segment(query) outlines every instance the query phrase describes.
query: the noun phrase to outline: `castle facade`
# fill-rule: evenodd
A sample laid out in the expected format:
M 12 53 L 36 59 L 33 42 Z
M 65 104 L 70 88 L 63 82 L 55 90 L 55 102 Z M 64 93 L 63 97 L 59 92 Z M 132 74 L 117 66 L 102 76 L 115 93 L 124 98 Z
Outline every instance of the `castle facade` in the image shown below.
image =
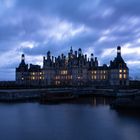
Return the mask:
M 72 46 L 67 56 L 66 57 L 64 54 L 60 54 L 62 55 L 57 57 L 51 56 L 51 55 L 50 51 L 47 52 L 47 56 L 43 56 L 43 66 L 30 64 L 30 66 L 27 66 L 29 65 L 25 63 L 25 58 L 24 54 L 22 54 L 21 59 L 21 61 L 19 65 L 16 69 L 16 83 L 19 85 L 40 86 L 128 86 L 129 84 L 129 69 L 126 64 L 121 55 L 121 48 L 119 45 L 117 48 L 117 55 L 112 62 L 111 60 L 109 65 L 105 64 L 101 66 L 99 66 L 97 57 L 94 57 L 93 52 L 91 55 L 91 59 L 87 58 L 87 55 L 84 55 L 81 48 L 78 49 L 78 51 L 73 51 Z

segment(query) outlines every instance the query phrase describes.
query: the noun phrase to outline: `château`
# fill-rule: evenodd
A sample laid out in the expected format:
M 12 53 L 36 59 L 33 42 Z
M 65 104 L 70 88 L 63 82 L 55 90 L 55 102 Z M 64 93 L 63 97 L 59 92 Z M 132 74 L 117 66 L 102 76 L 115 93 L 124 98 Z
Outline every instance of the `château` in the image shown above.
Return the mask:
M 129 84 L 129 69 L 126 64 L 121 55 L 121 48 L 119 45 L 117 48 L 117 55 L 113 61 L 110 61 L 110 64 L 108 65 L 105 64 L 101 66 L 99 66 L 97 57 L 94 57 L 93 53 L 91 53 L 91 57 L 87 59 L 87 55 L 82 53 L 82 49 L 80 48 L 79 47 L 78 51 L 73 51 L 72 46 L 67 56 L 63 54 L 57 57 L 51 56 L 51 52 L 49 51 L 47 52 L 47 56 L 43 56 L 43 66 L 30 64 L 30 66 L 27 66 L 29 65 L 25 63 L 25 56 L 26 55 L 22 54 L 21 59 L 21 61 L 19 65 L 16 69 L 16 83 L 20 85 L 39 86 L 128 86 Z

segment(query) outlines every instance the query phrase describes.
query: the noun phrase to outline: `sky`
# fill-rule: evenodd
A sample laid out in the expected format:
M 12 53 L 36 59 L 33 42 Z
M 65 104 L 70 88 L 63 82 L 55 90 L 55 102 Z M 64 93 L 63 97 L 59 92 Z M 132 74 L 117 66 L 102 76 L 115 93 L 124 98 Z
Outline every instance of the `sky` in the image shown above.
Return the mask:
M 100 65 L 109 64 L 111 59 L 112 61 L 116 55 L 116 47 L 121 45 L 122 49 L 122 56 L 127 64 L 130 70 L 130 78 L 140 79 L 140 7 L 139 9 L 140 1 L 138 0 L 0 0 L 0 80 L 15 80 L 15 68 L 19 66 L 21 54 L 24 53 L 26 57 L 26 63 L 30 64 L 30 63 L 42 65 L 43 58 L 50 49 L 52 55 L 56 56 L 62 53 L 66 54 L 70 49 L 71 45 L 75 51 L 77 48 L 82 48 L 83 52 L 90 56 L 91 53 L 98 57 Z

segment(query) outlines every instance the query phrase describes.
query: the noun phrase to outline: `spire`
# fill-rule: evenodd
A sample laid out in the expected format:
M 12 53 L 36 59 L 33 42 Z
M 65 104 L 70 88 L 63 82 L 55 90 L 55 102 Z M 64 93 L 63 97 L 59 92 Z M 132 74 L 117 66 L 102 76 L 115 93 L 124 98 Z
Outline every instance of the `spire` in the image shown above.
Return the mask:
M 73 54 L 73 50 L 71 45 L 70 53 Z

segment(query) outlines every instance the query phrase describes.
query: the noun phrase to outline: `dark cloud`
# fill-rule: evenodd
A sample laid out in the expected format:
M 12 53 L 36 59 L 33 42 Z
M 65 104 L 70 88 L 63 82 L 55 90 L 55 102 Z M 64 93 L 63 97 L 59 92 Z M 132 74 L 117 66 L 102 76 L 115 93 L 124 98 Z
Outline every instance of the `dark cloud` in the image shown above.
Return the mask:
M 134 51 L 133 53 L 132 48 L 140 47 L 140 43 L 138 40 L 140 37 L 139 30 L 140 32 L 140 11 L 139 9 L 140 1 L 136 0 L 129 0 L 125 1 L 119 0 L 80 0 L 70 0 L 72 1 L 64 0 L 9 0 L 0 0 L 0 7 L 1 11 L 0 16 L 0 54 L 6 55 L 6 57 L 11 57 L 11 52 L 14 52 L 13 60 L 10 66 L 9 61 L 5 61 L 6 65 L 5 68 L 1 63 L 0 67 L 7 70 L 11 68 L 13 69 L 19 61 L 17 55 L 24 53 L 34 59 L 36 56 L 45 55 L 49 49 L 55 56 L 61 53 L 67 53 L 71 45 L 75 49 L 82 48 L 84 52 L 91 53 L 90 50 L 94 51 L 95 55 L 99 57 L 101 64 L 106 63 L 110 63 L 108 62 L 115 57 L 110 54 L 107 56 L 103 56 L 104 51 L 108 49 L 115 48 L 119 45 L 126 46 L 124 45 L 130 44 L 130 52 L 125 52 L 124 59 L 130 61 L 131 60 L 136 61 L 140 61 L 138 57 L 140 53 L 139 52 L 136 56 Z M 131 72 L 132 75 L 136 75 L 139 69 L 136 63 L 136 70 Z M 0 58 L 5 59 L 2 55 Z M 132 64 L 128 63 L 131 68 Z M 11 74 L 11 78 L 12 76 L 15 74 Z

